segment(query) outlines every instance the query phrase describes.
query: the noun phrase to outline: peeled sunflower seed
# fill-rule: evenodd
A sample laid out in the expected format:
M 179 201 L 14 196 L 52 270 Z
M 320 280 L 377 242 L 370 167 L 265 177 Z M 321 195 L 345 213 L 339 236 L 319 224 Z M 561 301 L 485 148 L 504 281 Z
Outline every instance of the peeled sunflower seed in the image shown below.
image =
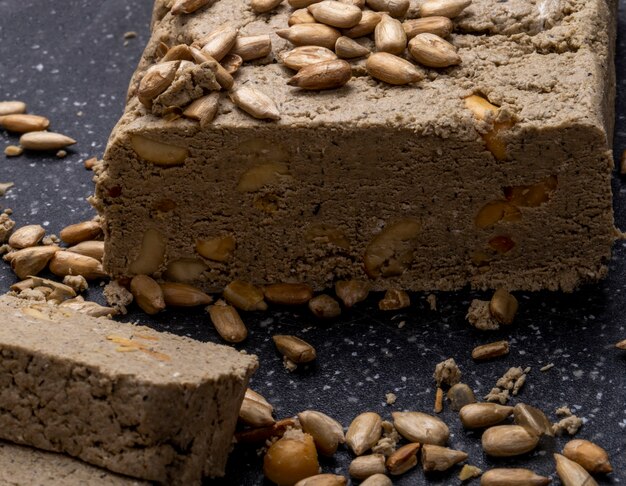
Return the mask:
M 308 10 L 316 20 L 316 21 L 333 27 L 342 28 L 350 28 L 358 24 L 362 17 L 362 10 L 357 6 L 345 3 L 338 2 L 334 0 L 323 0 L 323 1 L 309 5 Z
M 180 64 L 180 60 L 173 60 L 153 65 L 148 69 L 142 78 L 137 91 L 137 95 L 140 102 L 145 106 L 150 109 L 152 105 L 153 100 L 167 89 L 172 83 Z
M 556 471 L 563 485 L 564 486 L 598 486 L 598 483 L 591 477 L 589 473 L 584 467 L 577 463 L 560 454 L 553 454 L 556 462 Z
M 341 314 L 341 309 L 339 303 L 329 295 L 322 294 L 312 298 L 308 303 L 308 307 L 315 316 L 322 319 L 331 319 L 337 317 Z
M 98 317 L 115 316 L 118 312 L 115 308 L 98 305 L 96 302 L 86 301 L 80 296 L 73 299 L 65 300 L 59 304 L 59 308 L 66 308 L 94 317 Z
M 403 474 L 417 465 L 417 453 L 421 446 L 419 443 L 410 443 L 399 448 L 390 455 L 389 456 L 386 461 L 386 467 L 391 475 L 399 475 Z
M 101 225 L 96 221 L 91 220 L 74 224 L 67 226 L 61 230 L 59 236 L 63 242 L 69 245 L 74 245 L 84 241 L 93 240 L 102 235 Z
M 381 81 L 394 85 L 404 85 L 422 80 L 424 77 L 420 69 L 410 62 L 404 59 L 389 53 L 383 52 L 377 52 L 370 55 L 366 62 L 366 71 L 373 77 Z
M 280 283 L 268 285 L 264 289 L 264 296 L 267 301 L 274 304 L 285 305 L 302 305 L 307 303 L 313 296 L 313 290 L 309 285 L 301 283 Z
M 435 17 L 430 17 L 415 19 L 410 19 L 403 22 L 402 25 L 408 39 L 411 39 L 419 34 L 426 33 L 431 33 L 443 38 L 447 37 L 452 33 L 453 27 L 453 23 L 449 18 L 440 16 L 433 16 Z
M 392 486 L 393 484 L 390 478 L 384 474 L 378 473 L 369 477 L 359 484 L 362 486 Z
M 495 457 L 510 457 L 520 455 L 529 452 L 535 448 L 539 441 L 539 437 L 520 425 L 499 425 L 487 429 L 482 436 L 482 447 L 486 454 Z
M 290 79 L 287 84 L 291 86 L 295 86 L 304 89 L 313 90 L 336 89 L 346 84 L 352 78 L 352 70 L 350 64 L 343 60 L 335 59 L 337 60 L 326 61 L 306 66 L 299 70 L 297 74 Z
M 514 408 L 509 406 L 500 405 L 495 403 L 486 402 L 484 403 L 474 403 L 463 406 L 459 413 L 460 419 L 464 427 L 470 429 L 486 428 L 497 424 L 503 421 L 513 413 Z
M 512 324 L 518 309 L 518 300 L 504 288 L 498 288 L 495 292 L 490 301 L 489 308 L 491 314 L 499 323 L 507 325 Z
M 316 23 L 315 19 L 310 13 L 307 8 L 301 8 L 294 11 L 291 15 L 288 20 L 288 24 L 290 27 L 297 24 L 306 23 Z
M 165 304 L 169 306 L 186 307 L 190 307 L 210 304 L 213 300 L 212 297 L 196 287 L 188 284 L 173 282 L 165 282 L 160 284 L 163 294 Z
M 270 97 L 250 86 L 244 85 L 233 90 L 228 94 L 233 103 L 241 109 L 255 118 L 260 119 L 280 120 L 280 113 L 275 103 Z
M 554 433 L 552 429 L 552 424 L 541 410 L 526 404 L 519 403 L 515 405 L 513 412 L 515 423 L 526 428 L 536 435 L 540 436 L 543 435 L 554 436 Z
M 70 286 L 46 279 L 34 276 L 32 279 L 34 288 L 45 288 L 51 291 L 47 295 L 47 300 L 54 300 L 61 302 L 76 297 L 76 291 Z
M 206 128 L 214 119 L 219 106 L 219 92 L 214 92 L 194 100 L 191 104 L 187 106 L 183 112 L 184 117 L 199 121 L 201 128 Z
M 353 280 L 347 281 L 344 280 L 336 282 L 335 286 L 335 292 L 337 296 L 343 303 L 346 308 L 349 308 L 358 303 L 366 299 L 369 294 L 370 286 L 368 282 Z
M 239 419 L 243 422 L 254 427 L 260 427 L 269 426 L 275 423 L 275 421 L 272 416 L 273 408 L 264 397 L 250 389 L 247 389 L 245 393 L 239 413 Z
M 297 482 L 294 486 L 343 486 L 347 483 L 347 479 L 343 476 L 332 474 L 318 474 L 320 475 L 311 476 L 307 478 L 301 480 Z
M 457 52 L 456 48 L 451 44 L 437 35 L 428 33 L 423 33 L 417 35 L 410 40 L 408 46 L 411 56 L 419 63 L 429 67 L 440 68 L 461 64 L 461 59 Z
M 425 0 L 420 7 L 420 11 L 419 12 L 421 17 L 442 16 L 450 18 L 453 18 L 461 14 L 464 9 L 470 5 L 472 0 Z
M 380 13 L 369 11 L 364 11 L 360 22 L 352 28 L 343 30 L 343 35 L 352 38 L 356 38 L 365 36 L 370 34 L 374 32 L 376 25 L 381 21 L 382 17 Z
M 173 4 L 171 8 L 171 13 L 174 15 L 183 14 L 187 14 L 192 13 L 202 7 L 208 4 L 211 0 L 176 0 Z
M 237 343 L 241 342 L 247 338 L 248 333 L 247 329 L 235 307 L 231 306 L 220 300 L 218 300 L 215 305 L 211 305 L 207 309 L 213 324 L 216 330 L 221 337 L 228 342 L 233 343 Z
M 10 114 L 0 117 L 0 126 L 9 131 L 19 133 L 23 133 L 46 130 L 49 127 L 50 123 L 48 119 L 42 116 L 25 114 Z
M 238 33 L 238 29 L 225 25 L 213 32 L 203 39 L 201 41 L 202 46 L 201 50 L 206 54 L 210 56 L 219 62 L 230 51 L 235 43 Z
M 250 6 L 253 11 L 257 13 L 265 13 L 270 11 L 274 9 L 283 2 L 281 0 L 250 0 Z
M 19 101 L 0 101 L 0 116 L 4 116 L 14 114 L 21 114 L 25 113 L 26 109 L 26 103 Z
M 299 70 L 309 65 L 337 59 L 337 56 L 334 52 L 327 48 L 318 46 L 300 46 L 302 47 L 297 47 L 285 53 L 280 56 L 281 61 L 288 67 L 295 70 Z
M 387 52 L 397 55 L 403 53 L 407 45 L 407 38 L 401 23 L 384 12 L 381 16 L 381 21 L 376 25 L 374 35 L 376 48 L 378 52 Z
M 608 454 L 603 448 L 594 443 L 587 440 L 575 439 L 567 443 L 563 449 L 563 455 L 567 458 L 581 465 L 589 472 L 593 474 L 606 474 L 611 473 L 613 469 L 610 463 Z
M 366 412 L 357 416 L 351 423 L 346 434 L 346 443 L 358 457 L 375 445 L 382 435 L 382 419 L 376 412 Z
M 318 2 L 322 0 L 288 0 L 289 5 L 293 8 L 296 9 L 300 9 L 305 8 L 312 4 L 313 4 Z
M 222 59 L 220 63 L 229 74 L 233 74 L 242 66 L 243 60 L 240 56 L 235 54 L 229 53 Z
M 52 273 L 58 276 L 63 277 L 67 275 L 81 275 L 88 280 L 108 277 L 104 271 L 100 262 L 94 258 L 67 251 L 57 251 L 50 261 L 49 268 Z
M 192 61 L 193 57 L 191 54 L 189 46 L 185 44 L 179 44 L 168 49 L 163 56 L 159 62 L 162 63 L 172 61 L 181 61 L 183 60 L 188 61 Z
M 103 258 L 104 254 L 104 241 L 90 240 L 86 241 L 83 241 L 66 249 L 68 251 L 91 257 L 101 262 Z
M 422 448 L 422 464 L 424 472 L 439 471 L 446 471 L 454 465 L 467 459 L 468 454 L 462 451 L 452 449 L 430 444 L 425 444 Z
M 381 454 L 373 454 L 369 455 L 356 457 L 350 464 L 348 471 L 351 476 L 357 479 L 365 479 L 376 474 L 384 474 L 386 471 L 385 460 L 385 456 Z
M 338 30 L 326 25 L 318 23 L 303 23 L 301 24 L 296 24 L 286 29 L 276 31 L 277 35 L 287 40 L 297 46 L 311 45 L 325 47 L 329 49 L 333 49 L 337 39 L 342 35 Z
M 366 0 L 367 6 L 376 11 L 384 12 L 388 12 L 392 17 L 397 18 L 404 17 L 408 10 L 410 5 L 410 0 Z
M 496 468 L 487 471 L 482 475 L 480 485 L 483 486 L 546 486 L 551 482 L 550 478 L 541 476 L 528 469 L 518 468 Z
M 369 54 L 370 50 L 352 39 L 346 36 L 342 36 L 337 39 L 335 46 L 335 51 L 338 57 L 345 59 L 350 59 L 364 56 Z
M 22 148 L 30 150 L 46 151 L 49 150 L 57 150 L 78 143 L 73 139 L 63 134 L 44 131 L 35 131 L 33 132 L 24 133 L 20 138 L 20 144 Z
M 342 426 L 335 420 L 327 415 L 317 411 L 308 410 L 298 414 L 298 419 L 304 432 L 310 434 L 313 438 L 317 448 L 320 453 L 326 456 L 331 456 L 336 452 L 338 445 L 345 442 L 345 438 Z
M 265 310 L 267 309 L 267 305 L 264 300 L 264 295 L 261 289 L 249 283 L 239 280 L 235 280 L 224 288 L 223 295 L 227 302 L 239 309 L 246 311 Z
M 295 336 L 287 335 L 274 335 L 272 338 L 279 352 L 294 363 L 298 364 L 312 362 L 316 357 L 316 352 L 314 347 L 305 341 Z
M 396 429 L 404 438 L 412 442 L 418 442 L 422 444 L 444 445 L 447 441 L 449 436 L 449 431 L 448 427 L 443 421 L 436 417 L 420 412 L 392 412 L 393 422 Z
M 220 86 L 222 88 L 227 90 L 232 88 L 234 81 L 233 77 L 228 72 L 218 61 L 207 53 L 192 46 L 190 50 L 192 56 L 196 63 L 202 64 L 205 63 L 209 63 L 214 71 L 215 79 Z
M 146 314 L 153 315 L 165 309 L 166 305 L 165 303 L 162 289 L 156 281 L 147 275 L 137 275 L 132 278 L 130 285 L 130 290 L 133 295 L 135 301 Z
M 42 246 L 31 247 L 19 250 L 6 255 L 5 260 L 9 261 L 12 269 L 19 279 L 25 279 L 30 276 L 36 275 L 43 270 L 54 255 L 60 248 L 54 245 Z
M 39 243 L 45 234 L 44 228 L 39 225 L 28 225 L 19 228 L 12 233 L 8 241 L 9 246 L 15 249 L 20 249 L 34 246 Z
M 266 441 L 273 438 L 282 438 L 287 429 L 296 427 L 296 421 L 291 418 L 276 421 L 274 424 L 268 426 L 251 428 L 240 431 L 235 433 L 235 439 L 237 443 L 246 444 L 265 444 Z
M 463 383 L 458 383 L 449 388 L 447 394 L 447 398 L 450 402 L 450 408 L 454 411 L 459 411 L 465 406 L 476 402 L 476 399 L 472 389 L 467 385 Z
M 410 306 L 410 298 L 407 292 L 403 290 L 399 289 L 390 289 L 386 291 L 383 299 L 379 302 L 378 306 L 380 310 L 399 310 Z
M 237 37 L 233 47 L 230 52 L 232 54 L 239 55 L 243 61 L 248 61 L 265 57 L 271 53 L 272 43 L 269 35 L 259 35 L 253 36 Z
M 471 354 L 473 359 L 478 361 L 483 360 L 487 360 L 506 355 L 509 353 L 509 342 L 504 340 L 478 346 L 473 349 Z

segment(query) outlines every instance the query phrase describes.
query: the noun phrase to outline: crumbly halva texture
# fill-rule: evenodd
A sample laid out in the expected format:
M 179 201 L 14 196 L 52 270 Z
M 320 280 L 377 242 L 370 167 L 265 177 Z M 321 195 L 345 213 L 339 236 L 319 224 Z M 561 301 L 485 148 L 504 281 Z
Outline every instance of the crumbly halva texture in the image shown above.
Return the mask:
M 456 19 L 457 31 L 450 37 L 463 62 L 457 67 L 429 71 L 426 80 L 407 86 L 390 86 L 367 77 L 363 60 L 352 62 L 353 79 L 341 89 L 310 93 L 286 85 L 292 73 L 275 60 L 292 45 L 274 33 L 285 26 L 291 9 L 285 2 L 269 15 L 255 15 L 243 0 L 219 0 L 189 15 L 171 15 L 168 1 L 156 2 L 152 37 L 130 86 L 127 109 L 111 136 L 93 201 L 103 218 L 106 252 L 103 265 L 116 278 L 146 272 L 159 279 L 185 281 L 215 292 L 237 278 L 260 284 L 303 280 L 317 289 L 330 287 L 337 279 L 371 278 L 373 289 L 448 290 L 464 287 L 573 291 L 579 284 L 604 278 L 616 233 L 613 222 L 611 187 L 614 78 L 615 0 L 513 0 L 506 2 L 476 0 Z M 195 120 L 158 118 L 137 101 L 136 90 L 146 70 L 158 60 L 159 45 L 191 44 L 226 24 L 239 28 L 239 36 L 270 34 L 272 54 L 243 65 L 235 74 L 236 86 L 247 85 L 271 95 L 280 112 L 280 121 L 255 120 L 234 106 L 224 92 L 216 118 L 202 130 Z M 475 94 L 500 107 L 496 115 L 480 120 L 467 108 L 465 98 Z M 484 138 L 496 125 L 507 127 L 498 134 L 507 151 L 502 161 L 486 148 Z M 144 155 L 172 151 L 176 163 L 167 166 L 151 163 Z M 413 5 L 408 16 L 418 16 L 420 1 Z M 483 218 L 496 207 L 496 219 Z
M 150 483 L 122 476 L 90 465 L 65 455 L 48 452 L 4 442 L 0 442 L 0 483 L 6 486 L 65 486 L 72 485 L 125 486 L 146 486 Z
M 3 325 L 0 329 L 0 385 L 0 438 L 45 450 L 64 453 L 118 473 L 167 484 L 199 484 L 201 476 L 222 476 L 231 445 L 239 408 L 250 376 L 257 366 L 256 357 L 238 352 L 230 348 L 154 331 L 148 328 L 88 317 L 65 308 L 3 296 L 0 300 L 0 312 L 3 316 Z

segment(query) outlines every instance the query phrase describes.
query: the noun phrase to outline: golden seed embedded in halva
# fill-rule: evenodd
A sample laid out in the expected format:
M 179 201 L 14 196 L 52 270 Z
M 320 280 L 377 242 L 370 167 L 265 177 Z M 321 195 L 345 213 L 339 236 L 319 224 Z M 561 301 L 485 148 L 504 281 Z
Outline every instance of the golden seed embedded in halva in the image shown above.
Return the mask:
M 227 302 L 241 310 L 248 311 L 265 310 L 267 309 L 267 305 L 264 300 L 264 295 L 261 289 L 247 282 L 236 280 L 226 286 L 223 292 L 223 295 Z

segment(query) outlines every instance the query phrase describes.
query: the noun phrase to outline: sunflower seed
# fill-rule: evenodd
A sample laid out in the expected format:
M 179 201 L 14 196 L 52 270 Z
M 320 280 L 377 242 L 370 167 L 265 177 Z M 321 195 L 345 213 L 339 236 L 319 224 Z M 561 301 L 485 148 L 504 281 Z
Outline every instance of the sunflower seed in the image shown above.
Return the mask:
M 13 233 L 9 238 L 8 243 L 12 248 L 17 249 L 32 247 L 38 244 L 45 234 L 44 228 L 39 225 L 29 225 L 18 228 Z
M 343 31 L 343 35 L 352 38 L 356 38 L 368 35 L 374 32 L 376 25 L 381 21 L 382 17 L 380 13 L 369 11 L 363 11 L 361 20 L 358 24 L 351 28 Z
M 297 46 L 309 45 L 325 47 L 329 49 L 333 49 L 337 40 L 341 35 L 338 30 L 326 25 L 318 23 L 304 23 L 293 25 L 287 29 L 277 30 L 276 34 Z
M 603 448 L 594 443 L 587 440 L 577 439 L 568 442 L 563 449 L 563 455 L 569 459 L 581 465 L 589 472 L 593 474 L 606 474 L 611 473 L 613 469 L 610 463 L 608 454 Z
M 285 53 L 280 56 L 281 61 L 288 67 L 295 70 L 299 70 L 309 65 L 337 59 L 337 55 L 328 48 L 317 46 L 300 46 L 302 47 L 297 47 Z
M 352 78 L 352 70 L 350 64 L 343 60 L 337 60 L 326 61 L 306 66 L 299 70 L 297 74 L 288 81 L 287 85 L 298 87 L 302 89 L 313 90 L 336 89 L 346 84 Z
M 389 53 L 383 52 L 378 52 L 370 55 L 366 62 L 366 68 L 368 73 L 373 77 L 381 81 L 394 85 L 404 85 L 422 80 L 424 77 L 421 70 L 409 61 Z
M 513 413 L 513 407 L 492 403 L 472 403 L 462 407 L 459 413 L 460 419 L 465 428 L 472 429 L 486 428 L 497 424 L 503 421 Z
M 407 12 L 410 5 L 409 0 L 366 0 L 367 6 L 376 11 L 384 12 L 388 12 L 392 17 L 397 18 L 403 17 Z
M 153 315 L 165 309 L 166 306 L 162 289 L 156 281 L 147 275 L 135 275 L 131 281 L 130 286 L 130 290 L 133 295 L 135 301 L 146 314 Z
M 462 451 L 452 449 L 430 444 L 425 444 L 422 448 L 422 467 L 425 472 L 438 471 L 446 471 L 454 465 L 467 459 L 468 454 Z
M 471 0 L 425 0 L 422 4 L 419 12 L 421 17 L 442 16 L 450 18 L 453 18 L 459 15 L 467 7 L 471 4 Z
M 382 435 L 382 419 L 377 413 L 371 412 L 366 412 L 357 416 L 351 423 L 346 434 L 346 443 L 358 457 L 375 445 Z
M 408 39 L 411 39 L 417 35 L 423 33 L 431 33 L 443 38 L 448 37 L 451 33 L 453 29 L 453 22 L 447 17 L 436 16 L 416 19 L 410 19 L 403 22 L 402 25 Z
M 279 352 L 294 363 L 298 364 L 312 362 L 316 357 L 316 352 L 314 347 L 305 341 L 295 336 L 289 335 L 274 335 L 272 338 Z
M 76 140 L 62 134 L 44 131 L 38 131 L 34 132 L 24 133 L 20 138 L 20 145 L 25 149 L 42 151 L 53 150 L 57 150 L 77 143 Z
M 551 482 L 550 478 L 540 476 L 528 469 L 516 468 L 496 468 L 486 471 L 481 478 L 481 486 L 546 486 Z
M 384 454 L 372 454 L 371 455 L 361 456 L 356 458 L 350 463 L 348 471 L 351 476 L 357 479 L 365 479 L 376 474 L 384 474 L 386 471 Z
M 407 37 L 399 20 L 393 18 L 388 15 L 383 13 L 381 16 L 381 21 L 376 25 L 374 34 L 375 36 L 375 44 L 378 52 L 386 52 L 397 55 L 403 53 L 407 45 Z
M 338 445 L 345 442 L 345 438 L 342 425 L 327 415 L 317 411 L 308 410 L 298 414 L 298 419 L 304 432 L 310 434 L 313 438 L 317 448 L 320 453 L 326 456 L 331 456 L 336 452 Z
M 230 53 L 241 57 L 243 61 L 248 61 L 266 57 L 271 53 L 272 45 L 271 40 L 269 35 L 258 35 L 254 36 L 238 37 Z
M 219 299 L 215 304 L 208 307 L 207 308 L 211 321 L 219 335 L 226 341 L 230 343 L 239 343 L 246 339 L 248 332 L 246 327 L 234 306 L 227 304 Z
M 338 57 L 346 59 L 350 59 L 364 56 L 370 53 L 370 50 L 357 42 L 346 36 L 341 36 L 343 37 L 338 38 L 335 45 L 335 51 Z
M 309 6 L 308 10 L 316 20 L 316 21 L 333 27 L 342 28 L 349 28 L 353 27 L 359 23 L 362 17 L 362 10 L 357 6 L 345 3 L 338 2 L 334 0 L 324 0 L 318 3 L 315 3 Z
M 42 116 L 25 114 L 11 114 L 0 117 L 0 126 L 11 132 L 23 133 L 46 130 L 49 126 L 50 123 L 48 119 Z
M 421 446 L 419 443 L 410 443 L 412 444 L 407 444 L 399 448 L 388 457 L 386 462 L 386 466 L 391 475 L 401 475 L 417 465 L 417 457 L 416 455 Z
M 250 86 L 244 85 L 233 90 L 228 94 L 233 103 L 241 109 L 255 118 L 260 119 L 280 120 L 280 114 L 275 102 L 267 95 Z
M 535 448 L 539 441 L 539 437 L 532 433 L 522 426 L 516 425 L 499 425 L 487 429 L 482 436 L 482 447 L 486 454 L 495 457 L 508 457 L 520 455 L 529 452 Z
M 441 445 L 445 444 L 449 436 L 449 431 L 448 427 L 443 421 L 436 417 L 420 412 L 393 412 L 392 414 L 395 428 L 404 438 L 412 442 L 418 442 L 422 444 L 430 444 Z
M 411 56 L 419 63 L 429 67 L 440 68 L 456 65 L 461 63 L 461 59 L 457 52 L 456 48 L 451 44 L 437 35 L 428 33 L 423 33 L 417 35 L 410 40 L 408 46 Z
M 560 454 L 553 454 L 556 462 L 556 471 L 560 479 L 564 486 L 598 486 L 598 484 L 584 468 L 584 467 Z

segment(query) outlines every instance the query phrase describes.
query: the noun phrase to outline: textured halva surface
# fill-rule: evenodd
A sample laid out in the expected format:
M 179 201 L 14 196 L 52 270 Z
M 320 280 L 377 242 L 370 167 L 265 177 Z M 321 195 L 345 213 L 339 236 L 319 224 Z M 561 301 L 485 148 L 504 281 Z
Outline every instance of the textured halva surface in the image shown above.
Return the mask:
M 144 327 L 118 323 L 102 318 L 94 318 L 46 304 L 36 304 L 4 295 L 0 300 L 3 323 L 0 330 L 0 438 L 46 450 L 66 453 L 90 463 L 122 474 L 170 484 L 197 484 L 203 475 L 222 475 L 230 448 L 239 408 L 250 375 L 257 367 L 256 357 L 240 353 L 230 348 L 155 331 Z
M 280 53 L 292 47 L 273 32 L 286 26 L 290 8 L 285 3 L 269 15 L 255 15 L 242 0 L 220 0 L 190 15 L 171 16 L 165 2 L 156 2 L 152 36 L 130 88 L 127 110 L 112 134 L 93 202 L 105 218 L 106 247 L 105 266 L 115 276 L 132 274 L 129 268 L 140 256 L 142 242 L 149 229 L 165 249 L 153 274 L 162 278 L 188 281 L 216 291 L 237 277 L 260 284 L 279 281 L 307 281 L 320 290 L 340 278 L 366 278 L 362 265 L 369 245 L 382 232 L 399 221 L 413 221 L 420 231 L 402 244 L 403 267 L 392 276 L 374 276 L 373 287 L 379 289 L 395 286 L 416 290 L 506 286 L 512 289 L 574 289 L 579 283 L 604 277 L 614 235 L 610 182 L 614 87 L 613 58 L 615 7 L 614 0 L 508 1 L 475 0 L 459 19 L 451 39 L 463 61 L 459 67 L 429 71 L 426 80 L 409 86 L 393 87 L 367 77 L 361 60 L 353 63 L 354 78 L 343 88 L 325 92 L 304 92 L 285 84 L 292 73 L 275 61 Z M 159 41 L 172 45 L 198 40 L 227 22 L 240 27 L 240 35 L 270 34 L 274 51 L 265 59 L 245 64 L 236 75 L 236 84 L 247 83 L 272 96 L 281 111 L 279 122 L 256 121 L 233 106 L 224 93 L 215 122 L 202 131 L 196 122 L 180 119 L 171 122 L 151 115 L 133 95 L 144 70 L 155 62 Z M 480 209 L 490 202 L 504 199 L 504 188 L 532 185 L 552 177 L 559 183 L 548 201 L 536 207 L 521 207 L 521 219 L 479 228 L 474 221 Z M 513 126 L 502 135 L 507 147 L 507 160 L 498 162 L 486 148 L 481 135 L 490 130 L 493 120 L 478 121 L 464 105 L 464 97 L 477 93 L 500 107 L 497 121 L 511 121 Z M 129 141 L 135 134 L 188 149 L 189 155 L 182 166 L 163 168 L 137 157 Z M 200 256 L 195 249 L 198 240 L 232 236 L 237 244 L 229 261 L 214 261 Z M 264 186 L 245 193 L 236 187 L 249 170 L 277 162 L 280 166 Z M 498 238 L 513 242 L 513 248 L 501 254 L 490 243 Z M 419 12 L 419 1 L 411 8 L 409 17 Z

